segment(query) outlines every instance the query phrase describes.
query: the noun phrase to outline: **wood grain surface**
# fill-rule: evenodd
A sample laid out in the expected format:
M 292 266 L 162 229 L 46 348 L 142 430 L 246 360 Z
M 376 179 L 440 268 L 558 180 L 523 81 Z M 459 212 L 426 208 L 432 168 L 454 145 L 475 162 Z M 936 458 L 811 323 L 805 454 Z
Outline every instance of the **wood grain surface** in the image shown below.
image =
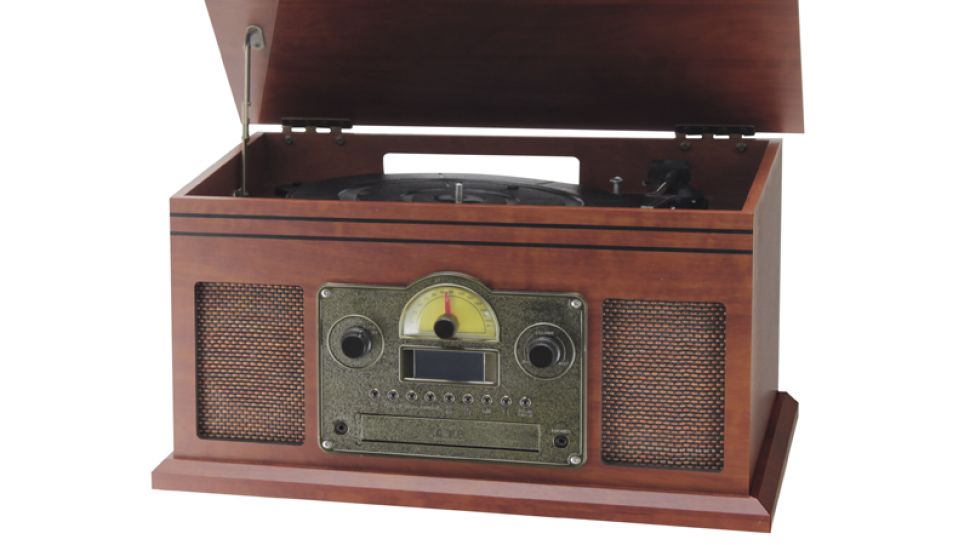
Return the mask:
M 602 520 L 766 532 L 770 530 L 797 418 L 798 404 L 785 393 L 778 393 L 751 493 L 736 495 L 717 495 L 548 484 L 494 481 L 463 477 L 447 478 L 367 472 L 349 472 L 272 464 L 250 464 L 180 459 L 170 455 L 152 473 L 153 488 L 158 489 L 404 506 Z
M 787 392 L 778 392 L 773 403 L 762 444 L 752 481 L 751 495 L 757 498 L 773 519 L 779 501 L 782 483 L 785 472 L 799 413 L 799 405 Z
M 769 146 L 763 166 L 752 188 L 752 194 L 759 198 L 755 201 L 750 199 L 746 209 L 753 212 L 755 222 L 753 264 L 753 281 L 752 319 L 751 392 L 751 419 L 749 437 L 752 455 L 751 462 L 753 468 L 757 460 L 755 454 L 764 435 L 778 388 L 780 293 L 781 212 L 782 170 L 780 146 Z
M 341 146 L 331 134 L 296 133 L 291 145 L 278 134 L 260 134 L 252 142 L 256 198 L 227 197 L 238 177 L 238 148 L 172 198 L 172 265 L 175 462 L 188 459 L 253 464 L 302 466 L 319 470 L 367 472 L 405 477 L 564 486 L 675 494 L 749 495 L 764 449 L 762 444 L 777 386 L 778 233 L 780 217 L 780 141 L 746 139 L 747 152 L 738 152 L 735 140 L 693 140 L 685 153 L 676 140 L 518 138 L 349 135 Z M 587 407 L 587 463 L 576 470 L 467 462 L 328 454 L 318 446 L 318 379 L 315 300 L 319 286 L 331 282 L 405 286 L 424 275 L 452 270 L 476 277 L 495 290 L 580 293 L 588 302 Z M 602 406 L 602 304 L 608 298 L 717 302 L 726 306 L 725 452 L 723 470 L 713 473 L 604 464 L 600 453 Z M 434 153 L 565 155 L 579 156 L 581 181 L 596 186 L 612 164 L 622 172 L 642 172 L 650 158 L 689 156 L 699 185 L 732 203 L 722 210 L 657 210 L 288 200 L 271 196 L 273 181 L 312 175 L 323 177 L 380 171 L 385 152 Z M 203 440 L 196 434 L 195 285 L 199 282 L 228 282 L 300 286 L 305 293 L 305 418 L 308 440 L 302 445 Z M 668 513 L 659 518 L 635 509 L 615 520 L 668 520 L 675 524 L 761 527 L 766 521 L 763 508 L 756 524 Z M 591 516 L 595 508 L 569 506 L 570 516 Z M 336 495 L 354 501 L 373 501 L 349 490 Z
M 750 447 L 748 440 L 750 386 L 752 255 L 523 247 L 479 247 L 457 242 L 446 244 L 224 237 L 201 231 L 197 234 L 173 234 L 172 241 L 176 457 L 281 463 L 455 477 L 472 474 L 482 478 L 544 482 L 564 482 L 740 494 L 747 491 L 750 483 Z M 495 290 L 581 293 L 589 303 L 587 368 L 588 462 L 580 471 L 460 462 L 337 455 L 324 453 L 314 439 L 299 447 L 205 440 L 196 437 L 195 334 L 195 283 L 202 281 L 292 285 L 305 289 L 306 383 L 305 401 L 308 436 L 315 438 L 318 418 L 317 363 L 315 296 L 321 285 L 333 282 L 404 286 L 427 274 L 451 270 L 474 276 Z M 727 321 L 725 468 L 720 473 L 694 472 L 612 466 L 601 462 L 599 429 L 601 394 L 601 301 L 611 297 L 681 301 L 711 301 L 725 304 Z M 440 236 L 440 230 L 431 225 L 422 238 Z
M 759 132 L 803 132 L 803 117 L 798 0 L 575 0 L 552 2 L 544 0 L 498 1 L 394 0 L 206 0 L 237 107 L 242 99 L 242 44 L 246 25 L 259 24 L 266 32 L 267 48 L 253 53 L 253 122 L 278 124 L 283 117 L 345 117 L 360 125 L 519 127 L 672 131 L 677 124 L 754 125 Z

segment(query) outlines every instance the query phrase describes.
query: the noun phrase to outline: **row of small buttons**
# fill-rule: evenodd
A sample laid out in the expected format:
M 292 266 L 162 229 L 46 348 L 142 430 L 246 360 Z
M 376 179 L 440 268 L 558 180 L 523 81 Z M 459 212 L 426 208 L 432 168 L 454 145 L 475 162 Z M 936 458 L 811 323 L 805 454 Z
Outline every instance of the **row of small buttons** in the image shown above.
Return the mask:
M 416 401 L 419 395 L 413 391 L 409 391 L 403 396 L 409 401 Z M 530 407 L 532 403 L 528 397 L 522 397 L 519 401 L 519 405 L 524 408 Z M 432 392 L 427 392 L 424 396 L 424 400 L 428 402 L 433 402 L 437 400 L 436 394 Z M 442 397 L 445 402 L 451 403 L 456 401 L 456 396 L 451 393 L 447 393 Z M 507 407 L 512 405 L 512 400 L 509 396 L 505 396 L 500 399 L 500 404 Z M 461 399 L 462 403 L 469 404 L 475 400 L 471 394 L 464 394 Z M 393 400 L 397 400 L 400 396 L 396 390 L 390 390 L 387 394 L 388 399 Z M 482 404 L 489 405 L 493 404 L 493 398 L 489 395 L 484 395 L 481 400 Z M 379 398 L 381 394 L 379 390 L 374 389 L 369 392 L 369 396 L 374 399 Z

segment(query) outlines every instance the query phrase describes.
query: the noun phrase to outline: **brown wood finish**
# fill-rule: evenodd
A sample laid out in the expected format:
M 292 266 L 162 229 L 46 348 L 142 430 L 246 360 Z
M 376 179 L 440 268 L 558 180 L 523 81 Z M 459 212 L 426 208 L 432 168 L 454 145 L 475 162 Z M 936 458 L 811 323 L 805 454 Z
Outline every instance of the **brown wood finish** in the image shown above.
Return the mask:
M 232 195 L 239 186 L 241 181 L 241 146 L 237 146 L 172 196 L 171 202 L 173 206 L 179 199 L 197 191 L 200 187 L 204 187 L 213 194 L 224 195 Z M 256 144 L 263 134 L 252 135 L 251 143 Z
M 266 216 L 280 218 L 363 219 L 424 222 L 435 221 L 484 224 L 541 225 L 595 227 L 633 231 L 644 229 L 720 230 L 751 232 L 753 228 L 753 215 L 727 211 L 611 209 L 556 207 L 511 206 L 496 207 L 489 205 L 465 204 L 458 210 L 429 203 L 298 201 L 275 198 L 247 198 L 191 196 L 185 198 L 174 197 L 170 203 L 170 212 L 175 215 L 234 216 Z
M 778 392 L 773 403 L 762 444 L 761 450 L 752 480 L 751 495 L 757 498 L 773 518 L 780 495 L 782 483 L 798 417 L 798 404 L 791 396 L 784 392 Z
M 530 248 L 482 248 L 458 244 L 446 245 L 252 239 L 173 235 L 173 324 L 175 339 L 176 421 L 185 423 L 176 434 L 175 453 L 176 457 L 286 463 L 459 477 L 471 474 L 483 479 L 520 480 L 645 487 L 737 494 L 746 492 L 750 484 L 747 405 L 750 394 L 747 370 L 750 360 L 751 255 L 735 255 Z M 316 437 L 317 407 L 316 378 L 315 293 L 326 281 L 403 286 L 429 273 L 455 269 L 478 278 L 494 289 L 582 293 L 589 303 L 588 390 L 588 462 L 581 471 L 515 466 L 325 454 L 313 440 L 300 447 L 202 440 L 195 436 L 195 405 L 194 284 L 199 281 L 302 285 L 306 298 L 306 420 L 309 437 Z M 727 307 L 727 406 L 726 441 L 725 469 L 718 473 L 673 471 L 605 465 L 600 459 L 598 423 L 600 419 L 600 316 L 602 300 L 619 294 L 631 298 L 721 302 Z M 636 270 L 638 274 L 608 274 L 604 271 Z M 546 266 L 556 262 L 571 263 L 567 268 Z
M 243 2 L 232 0 L 206 1 L 211 22 L 235 98 L 235 103 L 241 114 L 241 104 L 243 99 L 244 63 L 243 42 L 247 26 L 254 24 L 260 25 L 264 30 L 265 48 L 254 55 L 251 64 L 251 97 L 260 97 L 264 95 L 269 64 L 268 60 L 273 56 L 276 31 L 276 22 L 279 0 L 247 0 Z M 251 102 L 250 119 L 254 122 L 259 121 L 262 100 L 257 98 Z
M 781 160 L 781 144 L 770 145 L 765 160 L 751 192 L 758 200 L 745 205 L 753 205 L 754 222 L 753 285 L 758 287 L 753 291 L 752 340 L 752 353 L 750 370 L 751 392 L 750 441 L 752 457 L 751 461 L 752 469 L 757 460 L 756 453 L 767 425 L 778 387 L 779 330 L 780 300 L 780 278 L 782 165 Z
M 770 531 L 798 412 L 798 403 L 777 389 L 781 179 L 781 142 L 770 140 L 689 139 L 582 138 L 535 138 L 389 135 L 299 132 L 256 134 L 249 143 L 249 198 L 230 197 L 240 181 L 240 148 L 234 149 L 171 199 L 174 451 L 152 474 L 155 488 L 764 531 Z M 513 2 L 490 0 L 206 0 L 237 106 L 242 101 L 243 37 L 248 24 L 263 26 L 267 48 L 253 52 L 251 121 L 278 124 L 284 116 L 346 118 L 359 125 L 539 127 L 573 129 L 672 130 L 676 124 L 753 125 L 759 132 L 802 132 L 803 123 L 797 0 L 524 0 Z M 574 469 L 327 453 L 320 449 L 316 296 L 325 282 L 405 286 L 426 275 L 446 270 L 470 274 L 495 290 L 580 293 L 588 302 L 586 463 Z M 603 301 L 610 298 L 723 303 L 726 312 L 724 468 L 715 472 L 609 465 L 602 460 Z M 198 282 L 278 284 L 303 288 L 305 442 L 299 445 L 200 439 L 197 434 L 195 287 Z M 577 157 L 582 185 L 609 190 L 613 176 L 625 178 L 624 193 L 640 193 L 652 159 L 681 159 L 692 163 L 692 184 L 711 198 L 711 210 L 662 210 L 286 200 L 273 195 L 276 185 L 382 172 L 387 153 L 406 153 Z
M 266 32 L 267 48 L 253 53 L 253 122 L 274 123 L 291 116 L 348 118 L 358 125 L 533 127 L 577 129 L 672 130 L 676 124 L 754 125 L 760 132 L 802 132 L 803 123 L 798 0 L 573 0 L 554 2 L 543 0 L 453 2 L 445 0 L 206 0 L 237 106 L 242 100 L 242 42 L 247 24 L 260 24 Z
M 267 221 L 260 219 L 234 218 L 175 217 L 171 221 L 172 233 L 207 233 L 244 236 L 253 233 L 284 237 L 305 237 L 362 238 L 388 240 L 439 242 L 445 240 L 503 245 L 603 246 L 615 248 L 627 248 L 631 251 L 648 248 L 657 249 L 693 249 L 740 253 L 753 251 L 751 234 L 698 233 L 638 231 L 607 231 L 592 229 L 557 229 L 527 228 L 497 225 L 450 225 L 444 230 L 433 231 L 426 225 L 383 223 L 356 223 L 352 221 L 328 221 L 280 219 Z
M 347 135 L 345 146 L 337 146 L 331 134 L 296 134 L 295 144 L 287 145 L 279 134 L 262 134 L 252 140 L 256 198 L 226 198 L 239 174 L 238 148 L 172 198 L 172 266 L 175 452 L 165 467 L 177 474 L 162 487 L 370 502 L 372 496 L 341 486 L 317 486 L 348 471 L 446 483 L 476 482 L 476 491 L 497 482 L 534 486 L 582 487 L 617 503 L 610 519 L 746 529 L 765 529 L 765 509 L 749 518 L 734 511 L 751 490 L 760 458 L 765 456 L 762 441 L 777 388 L 777 332 L 759 330 L 777 328 L 778 235 L 780 196 L 780 140 L 746 140 L 748 152 L 738 153 L 735 140 L 693 140 L 690 152 L 681 151 L 677 140 L 433 137 Z M 579 470 L 327 454 L 317 445 L 316 291 L 327 281 L 403 286 L 425 275 L 449 270 L 471 274 L 496 290 L 579 292 L 588 300 L 587 463 Z M 727 306 L 725 467 L 720 473 L 606 465 L 600 457 L 602 301 L 610 297 L 719 302 Z M 316 172 L 323 176 L 380 171 L 384 152 L 428 153 L 437 150 L 449 153 L 569 154 L 581 158 L 581 178 L 595 183 L 615 153 L 625 169 L 671 153 L 686 154 L 698 173 L 716 183 L 719 164 L 735 209 L 689 211 L 510 206 L 300 201 L 270 197 L 273 179 Z M 201 281 L 296 285 L 305 293 L 305 414 L 307 442 L 297 445 L 203 440 L 196 436 L 194 285 Z M 254 464 L 305 466 L 309 472 L 280 479 L 308 479 L 279 493 L 230 475 L 201 485 L 186 475 L 199 469 L 244 467 L 255 475 L 264 471 Z M 539 514 L 601 518 L 595 505 L 547 502 Z M 674 506 L 697 503 L 700 494 L 728 496 L 730 505 L 679 511 Z M 431 498 L 400 499 L 397 491 L 392 503 L 445 505 Z M 633 508 L 615 494 L 638 492 Z M 200 466 L 184 465 L 189 459 L 209 461 Z M 506 510 L 501 502 L 481 510 Z
M 395 244 L 392 239 L 441 240 L 441 229 L 434 226 L 308 221 L 288 218 L 306 213 L 308 218 L 328 217 L 322 210 L 339 211 L 339 217 L 381 221 L 403 208 L 394 204 L 305 202 L 276 199 L 219 199 L 224 217 L 173 217 L 172 230 L 177 233 L 234 235 L 230 237 L 178 236 L 173 237 L 173 300 L 176 325 L 178 401 L 176 456 L 197 458 L 295 463 L 333 467 L 356 467 L 358 459 L 324 454 L 314 443 L 296 448 L 199 440 L 194 431 L 194 284 L 200 280 L 301 285 L 307 295 L 306 309 L 314 308 L 313 296 L 321 283 L 335 281 L 404 285 L 430 272 L 459 268 L 498 289 L 548 291 L 580 291 L 590 301 L 589 410 L 591 424 L 600 419 L 599 325 L 601 300 L 611 296 L 714 301 L 728 305 L 728 361 L 727 466 L 721 473 L 673 472 L 643 468 L 634 471 L 604 464 L 599 460 L 599 426 L 591 425 L 588 434 L 591 458 L 583 472 L 537 471 L 520 467 L 426 463 L 369 457 L 363 465 L 380 470 L 457 476 L 472 470 L 482 478 L 525 479 L 634 486 L 737 494 L 747 490 L 758 445 L 748 445 L 751 347 L 752 235 L 742 229 L 740 233 L 714 233 L 635 231 L 604 231 L 596 228 L 627 216 L 632 227 L 652 224 L 650 217 L 733 216 L 731 227 L 753 226 L 750 214 L 712 211 L 663 211 L 464 206 L 458 215 L 453 207 L 404 205 L 415 222 L 429 218 L 496 223 L 484 226 L 450 226 L 446 232 L 456 245 Z M 254 166 L 265 169 L 288 164 L 286 158 L 311 161 L 321 144 L 330 144 L 329 135 L 306 135 L 292 147 L 305 150 L 291 158 L 280 140 L 275 159 L 266 134 L 255 141 Z M 766 173 L 760 162 L 769 143 L 752 140 L 751 155 L 738 154 L 732 142 L 712 140 L 693 147 L 692 162 L 713 163 L 708 154 L 730 154 L 742 172 Z M 516 143 L 530 151 L 554 144 L 580 150 L 601 144 L 588 139 L 483 139 L 482 148 L 475 148 L 475 138 L 461 138 L 456 145 L 462 152 L 494 152 Z M 460 244 L 469 241 L 661 248 L 735 250 L 737 254 L 703 254 L 594 249 L 491 247 L 484 249 Z M 416 144 L 399 137 L 376 136 L 356 149 L 388 148 L 422 151 L 451 141 L 434 136 Z M 307 351 L 307 429 L 316 429 L 315 356 L 313 347 Z M 246 234 L 265 236 L 378 238 L 386 242 L 247 239 Z M 591 229 L 549 229 L 500 226 L 505 222 L 517 224 L 589 224 Z M 173 212 L 187 202 L 211 204 L 213 199 L 194 197 L 194 188 L 173 199 Z M 675 141 L 628 142 L 642 150 L 653 145 L 680 151 Z M 232 170 L 230 161 L 215 170 L 223 190 Z M 575 264 L 566 270 L 550 270 L 541 264 L 560 260 Z M 751 176 L 739 186 L 763 185 L 763 176 Z M 308 339 L 312 339 L 316 316 L 306 316 Z M 630 275 L 604 275 L 601 271 L 636 270 Z M 700 220 L 677 227 L 696 229 L 707 224 Z M 278 215 L 283 219 L 268 220 L 240 217 Z M 658 278 L 660 286 L 643 283 L 643 278 Z M 378 254 L 394 261 L 373 261 Z M 608 142 L 608 150 L 616 152 L 616 142 Z M 341 161 L 326 163 L 341 169 Z
M 797 417 L 798 403 L 785 393 L 778 393 L 750 493 L 732 496 L 562 485 L 405 475 L 368 472 L 349 472 L 274 464 L 248 464 L 179 459 L 171 456 L 164 460 L 152 474 L 153 488 L 159 489 L 377 504 L 546 516 L 729 529 L 764 532 L 770 531 Z

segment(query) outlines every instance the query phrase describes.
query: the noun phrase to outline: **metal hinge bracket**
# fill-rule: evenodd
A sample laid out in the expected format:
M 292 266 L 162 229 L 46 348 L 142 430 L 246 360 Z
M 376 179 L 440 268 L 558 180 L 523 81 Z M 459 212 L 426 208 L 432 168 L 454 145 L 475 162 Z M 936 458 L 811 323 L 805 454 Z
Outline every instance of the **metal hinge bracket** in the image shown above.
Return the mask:
M 292 132 L 293 128 L 305 128 L 307 133 L 315 133 L 319 129 L 329 129 L 331 133 L 341 134 L 343 129 L 348 129 L 353 127 L 351 120 L 339 118 L 283 118 L 281 122 L 284 134 Z
M 677 138 L 684 138 L 688 135 L 700 135 L 704 138 L 713 138 L 716 136 L 728 136 L 733 139 L 739 139 L 745 136 L 755 136 L 755 127 L 751 125 L 738 125 L 734 126 L 716 125 L 676 125 L 675 130 Z

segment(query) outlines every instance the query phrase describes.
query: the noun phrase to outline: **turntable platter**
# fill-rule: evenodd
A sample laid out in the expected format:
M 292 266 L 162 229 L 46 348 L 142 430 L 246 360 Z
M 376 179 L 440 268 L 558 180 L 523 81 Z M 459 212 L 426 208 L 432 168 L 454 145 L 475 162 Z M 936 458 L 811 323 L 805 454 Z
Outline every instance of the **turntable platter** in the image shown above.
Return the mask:
M 277 187 L 277 195 L 295 199 L 409 202 L 418 203 L 524 205 L 553 206 L 630 207 L 637 206 L 623 197 L 596 188 L 541 180 L 499 176 L 467 174 L 369 174 L 363 175 L 335 178 L 308 184 L 295 183 Z

